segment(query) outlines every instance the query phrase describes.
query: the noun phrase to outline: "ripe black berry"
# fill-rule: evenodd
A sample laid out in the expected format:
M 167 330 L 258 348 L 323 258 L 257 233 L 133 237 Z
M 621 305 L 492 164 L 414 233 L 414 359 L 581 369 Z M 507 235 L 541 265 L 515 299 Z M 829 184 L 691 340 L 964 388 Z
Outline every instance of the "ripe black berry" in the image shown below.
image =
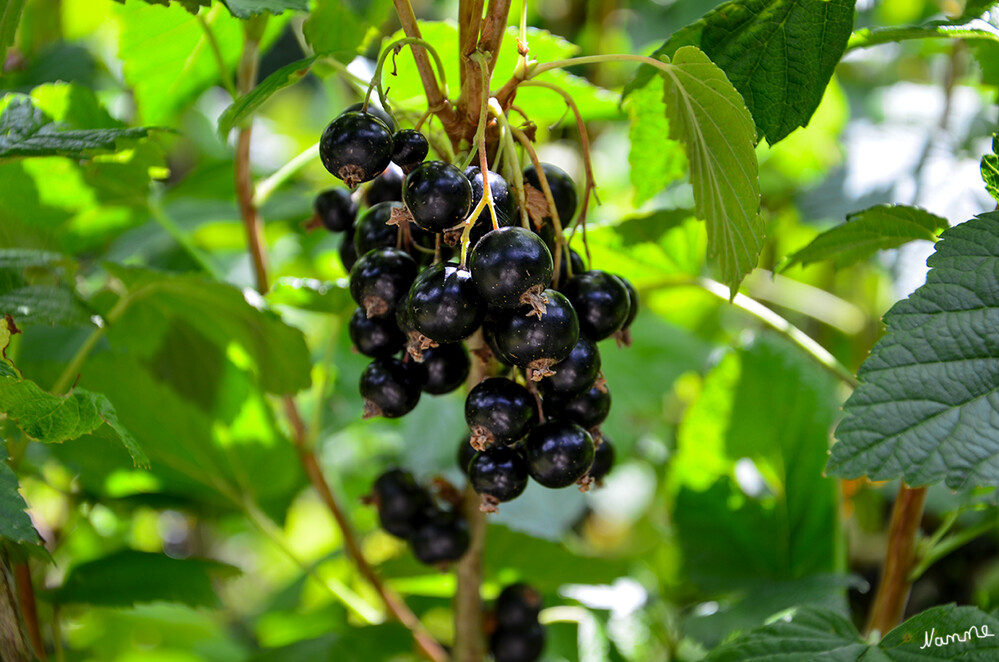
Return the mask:
M 533 315 L 536 311 L 529 305 L 503 311 L 491 325 L 495 343 L 503 359 L 528 370 L 530 379 L 538 380 L 551 373 L 550 367 L 568 357 L 579 338 L 579 324 L 572 306 L 561 293 L 548 289 L 540 294 L 547 302 L 544 315 Z
M 610 392 L 605 385 L 595 386 L 572 397 L 564 397 L 557 393 L 553 393 L 545 398 L 544 402 L 546 414 L 551 415 L 574 422 L 587 429 L 593 429 L 602 423 L 606 419 L 611 407 L 611 397 Z
M 316 216 L 327 230 L 334 232 L 341 232 L 349 230 L 353 226 L 357 212 L 357 205 L 352 199 L 350 193 L 343 189 L 328 189 L 318 194 L 314 200 L 313 207 Z
M 628 314 L 621 328 L 616 335 L 620 343 L 630 347 L 631 342 L 631 338 L 629 330 L 631 325 L 638 313 L 639 309 L 639 296 L 637 291 L 629 280 L 619 275 L 613 276 L 622 283 L 628 292 L 630 305 Z
M 397 418 L 409 413 L 417 404 L 420 398 L 420 380 L 418 372 L 411 363 L 406 363 L 391 357 L 374 359 L 363 371 L 360 378 L 359 390 L 364 402 L 364 418 L 379 416 L 387 418 Z
M 402 209 L 402 204 L 398 202 L 384 202 L 376 204 L 361 214 L 354 228 L 354 244 L 356 253 L 361 257 L 374 248 L 393 248 L 397 245 L 398 235 L 398 227 L 386 224 L 391 217 L 392 209 Z
M 462 385 L 468 377 L 470 366 L 468 354 L 461 343 L 443 344 L 435 347 L 422 350 L 422 361 L 419 365 L 422 379 L 422 390 L 433 395 L 444 394 L 453 391 Z
M 406 173 L 410 172 L 423 162 L 429 151 L 429 145 L 425 136 L 418 131 L 411 129 L 404 129 L 396 132 L 393 136 L 393 146 L 392 161 L 399 166 Z
M 527 434 L 537 421 L 537 407 L 534 398 L 527 389 L 508 379 L 497 377 L 493 377 L 482 381 L 469 392 L 465 405 L 465 417 L 472 434 L 472 445 L 479 450 L 493 444 L 510 444 Z
M 373 503 L 377 507 L 382 528 L 394 536 L 405 539 L 411 538 L 417 528 L 426 522 L 433 509 L 431 497 L 424 488 L 418 485 L 410 473 L 399 469 L 391 469 L 380 476 L 375 481 L 372 492 Z
M 428 231 L 440 233 L 462 222 L 470 211 L 471 197 L 471 185 L 458 168 L 442 161 L 429 161 L 420 165 L 406 177 L 403 192 L 403 200 L 410 211 L 417 225 Z
M 569 278 L 569 273 L 568 266 L 571 264 L 573 275 L 583 273 L 586 269 L 582 258 L 575 250 L 569 249 L 563 252 L 559 264 L 558 277 L 559 291 Z M 554 262 L 555 253 L 553 249 L 552 253 Z M 568 254 L 568 259 L 565 258 Z
M 373 179 L 387 167 L 391 159 L 392 145 L 392 133 L 385 123 L 370 114 L 366 114 L 359 111 L 344 112 L 332 121 L 323 132 L 320 143 L 320 157 L 326 169 L 352 189 L 360 183 Z
M 552 366 L 553 375 L 539 381 L 539 388 L 546 397 L 556 393 L 563 396 L 572 396 L 587 390 L 592 387 L 600 374 L 601 362 L 600 354 L 595 342 L 580 334 L 578 341 L 566 358 Z
M 543 605 L 542 596 L 536 589 L 524 583 L 515 583 L 505 587 L 497 598 L 495 605 L 496 619 L 500 628 L 519 629 L 526 629 L 537 623 L 540 611 Z
M 363 308 L 358 308 L 351 317 L 349 324 L 349 334 L 353 344 L 361 354 L 375 358 L 390 356 L 400 351 L 406 342 L 406 336 L 401 332 L 392 316 L 369 318 Z
M 505 179 L 500 175 L 492 171 L 487 171 L 490 190 L 496 213 L 498 226 L 503 227 L 513 225 L 516 219 L 516 202 Z M 474 247 L 481 238 L 488 232 L 493 229 L 491 217 L 488 209 L 484 209 L 474 221 L 469 240 L 469 248 Z M 464 172 L 472 187 L 472 198 L 471 205 L 473 209 L 480 201 L 484 190 L 481 169 L 477 166 L 469 166 Z
M 386 169 L 368 185 L 364 193 L 364 202 L 369 208 L 381 202 L 402 202 L 402 186 L 405 178 L 405 174 L 400 167 L 391 162 Z
M 536 300 L 537 294 L 551 282 L 553 267 L 551 253 L 537 234 L 520 227 L 503 227 L 485 234 L 472 251 L 469 261 L 469 267 L 476 285 L 483 299 L 492 305 L 505 308 L 513 308 L 522 304 L 533 303 L 543 311 L 543 306 Z
M 577 195 L 574 182 L 564 170 L 550 163 L 541 164 L 551 191 L 562 227 L 566 228 L 575 214 L 577 206 Z M 526 168 L 524 172 L 525 179 L 534 189 L 543 190 L 535 166 L 532 164 Z
M 589 471 L 589 476 L 595 481 L 599 483 L 610 471 L 614 463 L 615 455 L 614 449 L 609 439 L 604 435 L 602 435 L 602 443 L 596 447 L 595 452 L 594 461 Z
M 373 103 L 369 103 L 366 112 L 380 120 L 388 127 L 391 132 L 397 131 L 397 124 L 394 118 L 385 110 Z M 345 108 L 343 113 L 352 112 L 361 112 L 363 107 L 363 102 L 357 102 Z
M 427 268 L 416 278 L 409 292 L 408 306 L 411 323 L 420 333 L 439 343 L 456 343 L 467 337 L 481 325 L 485 312 L 485 308 L 472 281 L 470 272 L 453 264 L 440 263 Z
M 540 658 L 544 649 L 545 637 L 544 627 L 537 623 L 535 623 L 524 629 L 515 629 L 501 628 L 496 630 L 490 640 L 490 649 L 496 662 L 534 662 Z
M 345 232 L 341 240 L 340 244 L 338 248 L 338 253 L 345 271 L 349 272 L 356 262 L 358 257 L 355 248 L 353 238 L 354 231 L 352 227 Z
M 621 329 L 629 314 L 630 300 L 626 287 L 614 276 L 604 271 L 592 270 L 575 276 L 562 286 L 562 291 L 571 302 L 578 315 L 581 333 L 597 341 L 607 338 Z
M 358 305 L 364 308 L 368 317 L 383 316 L 394 314 L 397 303 L 404 298 L 417 274 L 417 266 L 414 260 L 405 252 L 392 248 L 379 248 L 370 251 L 359 258 L 351 270 L 349 279 L 351 296 Z
M 495 504 L 512 500 L 518 496 L 526 489 L 528 478 L 527 462 L 519 451 L 509 446 L 493 446 L 477 454 L 471 461 L 468 471 L 470 483 L 474 490 L 484 497 L 483 509 L 488 511 L 495 510 Z
M 414 554 L 419 561 L 428 565 L 436 565 L 460 560 L 467 550 L 470 542 L 467 524 L 464 520 L 457 517 L 454 513 L 438 511 L 429 521 L 416 530 L 410 542 Z
M 571 485 L 584 477 L 592 465 L 595 451 L 593 440 L 587 431 L 574 423 L 562 420 L 551 420 L 538 426 L 528 435 L 525 447 L 531 477 L 543 486 L 551 488 L 561 488 Z

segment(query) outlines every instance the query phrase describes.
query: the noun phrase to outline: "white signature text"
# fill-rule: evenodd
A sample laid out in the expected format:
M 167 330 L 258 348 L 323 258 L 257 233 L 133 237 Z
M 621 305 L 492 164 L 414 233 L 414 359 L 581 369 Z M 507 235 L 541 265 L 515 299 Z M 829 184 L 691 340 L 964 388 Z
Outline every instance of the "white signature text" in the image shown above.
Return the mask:
M 924 633 L 924 643 L 921 648 L 946 646 L 953 643 L 962 642 L 968 642 L 973 636 L 978 639 L 990 638 L 996 635 L 989 630 L 989 626 L 986 624 L 980 627 L 973 626 L 962 633 L 952 633 L 941 636 L 937 634 L 934 627 L 930 632 Z

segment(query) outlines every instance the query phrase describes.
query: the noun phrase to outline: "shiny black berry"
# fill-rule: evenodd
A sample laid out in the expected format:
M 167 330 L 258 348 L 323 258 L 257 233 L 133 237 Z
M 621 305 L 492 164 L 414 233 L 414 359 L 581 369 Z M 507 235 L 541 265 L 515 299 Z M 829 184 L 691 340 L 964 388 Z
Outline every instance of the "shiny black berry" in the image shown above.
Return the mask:
M 563 420 L 551 420 L 538 426 L 528 435 L 525 448 L 531 477 L 545 487 L 554 488 L 566 487 L 575 483 L 585 476 L 593 463 L 595 450 L 593 441 L 589 433 L 577 424 Z
M 438 511 L 429 521 L 417 529 L 410 541 L 414 555 L 421 562 L 428 565 L 437 565 L 457 561 L 464 555 L 468 548 L 470 540 L 467 524 L 464 520 L 449 512 Z
M 399 166 L 406 173 L 410 172 L 423 162 L 429 151 L 429 144 L 425 136 L 418 131 L 411 129 L 404 129 L 396 132 L 393 136 L 393 146 L 392 161 Z
M 477 454 L 470 463 L 468 471 L 470 483 L 474 490 L 485 498 L 483 507 L 487 509 L 497 503 L 509 501 L 520 495 L 526 488 L 528 480 L 528 471 L 527 462 L 519 451 L 509 446 L 493 446 Z
M 571 264 L 571 271 L 573 275 L 583 273 L 586 269 L 582 258 L 575 250 L 569 249 L 563 252 L 559 263 L 558 274 L 558 281 L 559 287 L 555 288 L 561 291 L 561 287 L 569 280 L 569 265 Z M 555 254 L 553 250 L 552 255 L 554 260 Z M 568 260 L 565 258 L 568 253 Z
M 528 370 L 531 378 L 537 380 L 549 374 L 552 366 L 568 357 L 579 339 L 579 324 L 572 306 L 561 293 L 548 289 L 540 294 L 546 301 L 546 312 L 538 316 L 530 304 L 502 311 L 492 324 L 494 341 L 503 359 Z
M 420 376 L 413 363 L 405 363 L 395 358 L 387 357 L 373 360 L 361 374 L 359 388 L 360 393 L 364 401 L 364 418 L 379 416 L 387 418 L 397 418 L 409 413 L 417 404 L 420 398 L 421 390 Z
M 422 361 L 420 365 L 423 391 L 434 395 L 444 394 L 453 391 L 462 385 L 467 378 L 470 370 L 470 362 L 467 352 L 461 342 L 452 344 L 444 344 L 422 350 Z
M 551 253 L 537 234 L 520 227 L 503 227 L 485 234 L 472 251 L 469 261 L 469 267 L 474 281 L 483 299 L 493 306 L 512 308 L 528 303 L 535 302 L 537 293 L 551 282 L 553 267 Z
M 391 162 L 386 169 L 368 185 L 364 193 L 364 201 L 366 206 L 371 207 L 382 202 L 402 202 L 402 186 L 405 178 L 405 174 L 400 167 Z
M 540 658 L 544 649 L 545 637 L 544 627 L 537 623 L 535 623 L 524 629 L 499 628 L 493 634 L 490 640 L 490 649 L 496 662 L 534 662 Z
M 390 469 L 376 479 L 372 492 L 372 500 L 378 511 L 382 528 L 394 536 L 405 539 L 411 538 L 417 528 L 425 523 L 433 512 L 433 504 L 429 493 L 416 482 L 410 473 L 399 469 Z
M 363 308 L 358 308 L 351 317 L 348 328 L 351 341 L 359 353 L 375 358 L 390 356 L 399 352 L 403 347 L 406 341 L 406 337 L 399 329 L 393 316 L 377 317 L 368 317 Z
M 538 619 L 543 603 L 541 594 L 534 588 L 524 583 L 515 583 L 505 587 L 497 598 L 495 605 L 496 620 L 500 628 L 521 629 L 526 629 L 538 623 Z
M 397 124 L 394 118 L 385 110 L 373 103 L 369 103 L 366 112 L 382 121 L 393 133 L 397 130 Z M 357 102 L 345 108 L 343 113 L 352 112 L 361 112 L 363 107 L 363 102 Z
M 630 281 L 624 277 L 619 275 L 613 276 L 618 279 L 625 287 L 628 292 L 630 305 L 628 315 L 620 330 L 616 335 L 621 343 L 630 347 L 631 342 L 631 338 L 629 330 L 639 311 L 640 302 L 638 293 Z
M 378 248 L 368 252 L 359 258 L 351 270 L 349 281 L 351 295 L 355 302 L 364 309 L 369 317 L 393 315 L 397 305 L 408 293 L 409 289 L 417 274 L 417 266 L 414 260 L 405 252 L 392 248 Z
M 554 373 L 539 382 L 539 389 L 547 398 L 551 393 L 569 397 L 587 390 L 592 387 L 600 374 L 601 364 L 601 358 L 595 342 L 580 334 L 578 341 L 566 358 L 550 367 Z
M 607 338 L 621 329 L 628 316 L 631 304 L 627 288 L 614 276 L 604 271 L 592 270 L 574 276 L 561 289 L 577 312 L 581 333 L 597 341 Z
M 352 189 L 360 183 L 373 179 L 385 169 L 390 162 L 392 150 L 392 133 L 385 123 L 370 114 L 366 114 L 359 111 L 344 112 L 332 121 L 323 132 L 320 142 L 320 157 L 326 169 Z
M 562 227 L 566 229 L 575 214 L 577 206 L 577 195 L 574 182 L 566 172 L 553 164 L 545 163 L 541 164 L 551 191 Z M 524 172 L 525 179 L 533 188 L 543 191 L 535 166 L 532 164 L 526 168 Z
M 313 207 L 315 215 L 326 229 L 332 232 L 342 232 L 347 231 L 353 226 L 357 213 L 357 206 L 349 192 L 343 189 L 328 189 L 318 194 L 314 200 Z
M 443 161 L 429 161 L 420 165 L 406 177 L 403 192 L 403 200 L 410 211 L 417 225 L 428 231 L 440 233 L 462 222 L 470 211 L 471 199 L 471 185 L 460 169 Z
M 610 392 L 605 385 L 595 386 L 574 396 L 566 397 L 556 393 L 546 396 L 544 402 L 546 414 L 551 415 L 574 422 L 587 429 L 591 429 L 600 425 L 607 418 L 611 405 L 611 397 Z
M 402 209 L 402 204 L 398 202 L 383 202 L 372 206 L 361 214 L 354 228 L 353 239 L 356 253 L 361 257 L 374 248 L 395 248 L 398 240 L 398 227 L 387 224 L 393 209 Z
M 356 262 L 358 257 L 355 248 L 353 238 L 353 228 L 349 228 L 344 234 L 338 248 L 338 253 L 342 264 L 345 271 L 349 272 Z
M 610 441 L 606 435 L 602 435 L 602 443 L 596 447 L 595 452 L 594 461 L 589 471 L 589 475 L 594 481 L 599 482 L 608 474 L 613 466 L 615 457 L 614 449 Z
M 527 434 L 537 421 L 537 407 L 535 399 L 527 389 L 508 379 L 500 377 L 494 377 L 482 381 L 469 392 L 465 405 L 465 417 L 472 434 L 472 445 L 480 450 L 492 444 L 510 444 Z
M 497 222 L 500 227 L 513 225 L 516 221 L 516 203 L 508 184 L 502 176 L 492 171 L 488 171 L 488 180 L 497 218 Z M 491 216 L 488 209 L 484 209 L 477 217 L 470 232 L 469 247 L 473 248 L 486 233 L 493 229 Z M 484 190 L 481 169 L 477 166 L 469 166 L 464 172 L 472 187 L 472 209 L 476 206 L 481 199 Z
M 481 301 L 469 271 L 449 263 L 439 263 L 424 270 L 415 280 L 408 295 L 408 307 L 411 322 L 420 333 L 441 344 L 460 342 L 481 325 L 485 312 L 485 306 Z

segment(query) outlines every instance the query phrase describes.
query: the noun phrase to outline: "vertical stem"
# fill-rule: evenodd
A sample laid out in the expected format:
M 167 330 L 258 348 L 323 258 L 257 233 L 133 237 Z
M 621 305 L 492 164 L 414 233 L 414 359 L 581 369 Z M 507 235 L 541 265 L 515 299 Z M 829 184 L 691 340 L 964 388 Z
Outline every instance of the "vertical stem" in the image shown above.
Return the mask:
M 883 635 L 901 622 L 911 587 L 910 575 L 915 557 L 915 541 L 920 527 L 927 488 L 909 488 L 902 482 L 893 508 L 889 530 L 889 538 L 881 577 L 866 627 L 866 632 L 870 633 L 876 630 Z
M 471 539 L 469 549 L 463 558 L 458 562 L 456 570 L 458 584 L 453 606 L 455 617 L 455 640 L 453 654 L 453 662 L 481 662 L 485 655 L 485 644 L 483 637 L 482 603 L 480 589 L 482 579 L 483 563 L 482 558 L 485 545 L 487 523 L 485 513 L 480 510 L 481 497 L 469 486 L 465 490 L 463 505 L 466 519 L 469 526 Z
M 12 587 L 15 582 L 6 556 L 0 548 L 0 651 L 5 662 L 29 662 L 31 658 L 31 652 L 29 643 L 25 637 L 21 619 Z
M 472 69 L 474 65 L 468 58 L 476 50 L 483 21 L 482 17 L 484 0 L 460 0 L 459 7 L 459 47 L 460 79 L 461 91 L 459 97 L 459 107 L 465 107 L 466 123 L 471 119 L 470 112 L 475 112 L 477 107 L 468 102 L 473 99 L 478 99 L 481 92 L 479 88 L 477 72 Z
M 486 17 L 482 26 L 479 42 L 479 49 L 484 52 L 490 53 L 492 57 L 489 61 L 489 72 L 490 78 L 494 69 L 506 26 L 511 5 L 511 0 L 489 0 Z
M 35 651 L 36 656 L 43 662 L 47 662 L 47 655 L 41 633 L 29 564 L 25 562 L 13 563 L 16 586 L 22 617 L 31 643 Z

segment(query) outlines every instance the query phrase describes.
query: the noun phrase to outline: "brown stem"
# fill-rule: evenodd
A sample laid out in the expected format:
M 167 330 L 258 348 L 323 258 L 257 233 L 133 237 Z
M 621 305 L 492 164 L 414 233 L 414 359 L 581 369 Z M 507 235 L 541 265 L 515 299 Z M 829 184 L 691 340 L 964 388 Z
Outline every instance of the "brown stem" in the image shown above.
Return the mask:
M 3 655 L 2 659 L 6 662 L 30 662 L 32 655 L 29 643 L 25 636 L 22 621 L 14 594 L 13 586 L 16 582 L 13 576 L 13 572 L 7 558 L 2 549 L 0 549 L 0 651 Z
M 35 596 L 29 566 L 27 562 L 13 564 L 16 588 L 22 617 L 31 643 L 39 660 L 47 662 L 47 655 L 42 637 L 36 606 Z
M 269 289 L 265 256 L 262 223 L 253 200 L 253 184 L 250 160 L 250 152 L 252 125 L 248 124 L 240 128 L 237 139 L 235 163 L 235 184 L 240 213 L 243 220 L 248 242 L 250 254 L 253 260 L 257 290 L 265 294 Z M 254 18 L 246 24 L 244 48 L 237 72 L 237 89 L 240 94 L 246 94 L 252 90 L 256 81 L 258 67 L 259 43 L 265 22 Z
M 927 488 L 909 488 L 903 483 L 900 487 L 893 509 L 890 523 L 888 544 L 880 581 L 869 616 L 866 628 L 867 634 L 876 630 L 883 635 L 899 624 L 902 620 L 911 587 L 909 577 L 915 557 L 915 543 L 920 527 Z
M 524 132 L 512 127 L 511 132 L 528 154 L 531 161 L 535 168 L 543 194 L 548 205 L 555 231 L 557 246 L 553 260 L 554 273 L 557 279 L 559 273 L 562 259 L 569 259 L 568 253 L 565 249 L 565 239 L 561 222 L 550 186 L 539 158 L 530 140 Z
M 459 49 L 460 81 L 461 89 L 457 106 L 464 117 L 464 123 L 469 124 L 474 123 L 478 116 L 478 107 L 477 102 L 482 92 L 479 75 L 475 63 L 470 58 L 477 48 L 480 33 L 483 23 L 482 17 L 484 4 L 483 0 L 460 0 L 459 7 Z
M 482 27 L 478 50 L 491 54 L 489 62 L 489 70 L 490 78 L 494 69 L 506 26 L 511 5 L 511 0 L 489 0 L 486 17 Z
M 456 569 L 458 584 L 453 606 L 455 617 L 455 640 L 453 654 L 453 662 L 481 662 L 485 655 L 485 643 L 483 639 L 482 601 L 480 593 L 483 565 L 482 558 L 485 545 L 486 529 L 486 514 L 480 510 L 481 497 L 470 486 L 465 489 L 464 500 L 464 509 L 470 532 L 471 541 L 468 551 L 458 563 Z

